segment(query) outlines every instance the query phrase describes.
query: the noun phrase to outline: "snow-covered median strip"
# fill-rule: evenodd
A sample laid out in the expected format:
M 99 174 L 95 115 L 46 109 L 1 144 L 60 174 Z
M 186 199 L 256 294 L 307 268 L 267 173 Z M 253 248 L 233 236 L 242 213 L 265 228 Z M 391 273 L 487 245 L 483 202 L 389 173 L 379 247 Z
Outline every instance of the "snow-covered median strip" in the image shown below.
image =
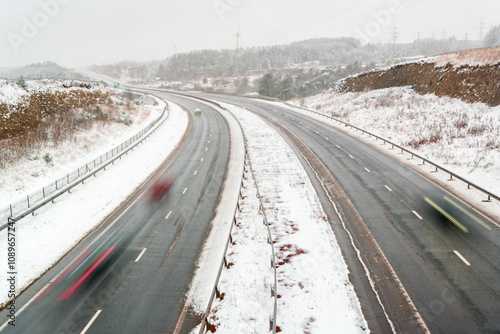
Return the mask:
M 285 333 L 328 333 L 334 330 L 344 333 L 366 333 L 368 327 L 362 313 L 359 301 L 348 278 L 348 270 L 333 232 L 330 227 L 317 195 L 300 161 L 279 133 L 256 115 L 235 106 L 224 104 L 222 105 L 234 113 L 241 123 L 248 140 L 248 151 L 255 174 L 255 181 L 258 186 L 271 228 L 277 260 L 278 298 L 277 329 Z M 223 271 L 219 286 L 224 298 L 214 301 L 210 321 L 217 326 L 217 333 L 261 333 L 269 331 L 269 317 L 272 313 L 272 302 L 270 286 L 273 281 L 270 260 L 271 251 L 267 242 L 267 232 L 258 209 L 259 204 L 253 182 L 247 181 L 240 204 L 241 212 L 238 216 L 238 226 L 233 229 L 235 244 L 230 247 L 228 256 L 229 268 Z
M 113 166 L 105 171 L 100 172 L 96 178 L 91 178 L 83 185 L 75 187 L 71 195 L 64 195 L 58 198 L 55 205 L 47 205 L 36 212 L 35 216 L 28 216 L 16 223 L 17 247 L 17 291 L 21 291 L 50 267 L 62 256 L 127 198 L 142 182 L 148 178 L 177 146 L 185 131 L 188 123 L 188 118 L 184 111 L 177 105 L 170 103 L 170 113 L 168 118 L 158 131 L 142 144 L 140 148 L 125 156 Z M 3 261 L 0 267 L 0 291 L 1 302 L 5 302 L 7 298 L 7 261 Z M 0 249 L 5 250 L 7 245 L 7 229 L 0 231 Z

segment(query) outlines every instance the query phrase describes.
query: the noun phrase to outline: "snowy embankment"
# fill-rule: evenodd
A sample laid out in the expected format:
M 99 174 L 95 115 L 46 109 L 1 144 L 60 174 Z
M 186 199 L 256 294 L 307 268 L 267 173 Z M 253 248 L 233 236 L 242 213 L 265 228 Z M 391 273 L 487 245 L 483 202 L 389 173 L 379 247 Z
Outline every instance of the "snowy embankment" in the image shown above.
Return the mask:
M 124 156 L 112 167 L 98 173 L 97 177 L 88 179 L 85 183 L 74 188 L 71 193 L 59 197 L 54 205 L 48 204 L 36 212 L 35 216 L 28 216 L 16 223 L 17 250 L 17 292 L 21 291 L 42 274 L 117 207 L 162 163 L 178 144 L 188 124 L 187 114 L 178 106 L 170 102 L 170 112 L 164 124 L 136 150 Z M 66 143 L 58 150 L 53 152 L 54 163 L 64 168 L 73 168 L 69 162 L 79 157 L 74 163 L 78 165 L 115 146 L 135 134 L 133 128 L 114 124 L 96 133 L 94 130 L 78 135 L 79 140 Z M 3 178 L 29 178 L 35 167 L 29 162 L 18 165 L 11 175 L 4 171 Z M 7 260 L 0 265 L 0 302 L 7 302 Z M 39 179 L 54 179 L 60 177 L 60 168 L 44 168 L 37 171 Z M 7 229 L 0 231 L 0 248 L 5 255 L 7 244 Z M 152 117 L 159 116 L 165 105 L 163 101 L 153 109 Z M 111 136 L 103 136 L 108 132 L 113 132 Z M 17 193 L 13 188 L 13 196 Z
M 422 95 L 416 93 L 409 87 L 376 90 L 363 93 L 330 93 L 309 97 L 295 103 L 312 110 L 329 115 L 364 129 L 406 147 L 451 170 L 485 188 L 497 193 L 500 188 L 500 107 L 490 107 L 481 103 L 472 104 L 448 97 L 438 97 L 432 94 Z
M 233 229 L 234 244 L 229 247 L 227 260 L 230 267 L 223 270 L 219 284 L 223 298 L 215 300 L 208 320 L 216 326 L 217 333 L 263 333 L 269 331 L 269 318 L 273 313 L 273 299 L 271 295 L 271 286 L 274 281 L 270 260 L 271 250 L 267 240 L 267 230 L 260 211 L 254 182 L 258 185 L 273 238 L 277 261 L 277 330 L 286 333 L 328 333 L 334 329 L 343 333 L 365 333 L 368 329 L 358 299 L 348 278 L 348 269 L 315 191 L 303 167 L 295 154 L 278 132 L 254 114 L 232 105 L 222 104 L 239 119 L 248 140 L 248 152 L 255 174 L 255 180 L 247 173 L 240 206 L 241 211 L 237 215 L 237 225 Z M 203 304 L 193 307 L 204 313 Z M 227 233 L 218 237 L 219 242 L 227 238 Z
M 102 106 L 108 117 L 108 121 L 102 122 L 93 122 L 89 128 L 80 129 L 71 134 L 66 140 L 42 139 L 35 145 L 21 149 L 14 143 L 8 144 L 1 149 L 2 154 L 9 155 L 0 158 L 0 210 L 20 199 L 25 199 L 30 192 L 37 191 L 82 166 L 127 140 L 160 115 L 164 107 L 164 102 L 145 96 L 134 101 L 122 97 L 119 90 L 107 90 L 100 86 L 84 90 L 108 96 L 112 103 Z M 58 94 L 82 91 L 77 87 L 64 88 L 65 81 L 27 81 L 28 88 L 24 90 L 15 84 L 9 83 L 0 84 L 0 102 L 5 104 L 14 110 L 28 108 L 27 99 L 37 93 L 50 93 L 56 100 L 61 98 Z M 67 106 L 70 111 L 80 109 Z M 63 104 L 68 103 L 63 99 L 58 103 Z M 1 116 L 9 119 L 9 114 Z
M 500 106 L 490 107 L 482 103 L 467 103 L 457 99 L 446 97 L 438 97 L 433 94 L 420 95 L 409 87 L 398 87 L 370 91 L 361 93 L 342 93 L 330 92 L 293 101 L 292 103 L 336 118 L 371 132 L 409 149 L 446 168 L 496 195 L 500 195 L 500 121 Z M 471 190 L 467 196 L 494 219 L 499 219 L 498 202 L 494 201 L 491 205 L 480 202 L 486 197 Z M 447 174 L 441 173 L 430 174 L 431 167 L 419 165 L 418 170 L 447 188 L 458 190 L 463 194 L 464 184 L 439 181 L 440 176 L 446 181 Z M 407 157 L 392 155 L 403 163 L 417 169 L 417 159 L 413 163 L 406 161 Z M 360 134 L 332 122 L 326 122 L 355 136 Z M 387 155 L 394 151 L 383 150 Z

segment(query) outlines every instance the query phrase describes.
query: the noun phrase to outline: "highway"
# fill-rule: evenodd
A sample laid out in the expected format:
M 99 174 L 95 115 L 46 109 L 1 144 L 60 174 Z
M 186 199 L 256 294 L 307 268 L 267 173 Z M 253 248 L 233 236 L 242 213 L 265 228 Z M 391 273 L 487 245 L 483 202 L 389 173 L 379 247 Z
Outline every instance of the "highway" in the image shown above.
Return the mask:
M 273 120 L 285 135 L 287 130 L 317 157 L 340 186 L 356 210 L 398 277 L 431 333 L 500 333 L 500 262 L 497 257 L 500 252 L 500 229 L 498 225 L 476 213 L 480 223 L 463 215 L 468 234 L 441 215 L 424 200 L 422 193 L 442 198 L 446 195 L 452 202 L 461 202 L 430 182 L 379 151 L 332 127 L 297 113 L 255 99 L 203 94 L 202 97 L 220 100 L 247 108 Z M 352 281 L 360 298 L 370 327 L 377 332 L 385 332 L 389 329 L 378 304 L 382 304 L 398 332 L 407 332 L 416 326 L 415 319 L 397 319 L 401 302 L 395 291 L 395 298 L 387 294 L 378 303 L 370 288 L 350 241 L 341 225 L 329 200 L 320 184 L 316 181 L 316 188 L 346 257 L 352 274 Z M 384 275 L 377 276 L 377 263 L 381 258 L 369 258 L 370 249 L 362 249 L 362 256 L 377 280 L 374 284 L 384 292 Z M 353 235 L 358 246 L 363 246 L 362 236 Z M 312 179 L 316 178 L 313 170 L 305 163 Z M 359 226 L 350 226 L 354 233 Z M 356 225 L 348 219 L 347 224 Z
M 471 219 L 465 220 L 467 233 L 443 217 L 424 200 L 423 195 L 447 197 L 456 202 L 460 201 L 386 155 L 339 130 L 308 117 L 259 100 L 217 95 L 193 94 L 242 106 L 261 115 L 280 131 L 294 147 L 311 178 L 351 271 L 351 278 L 371 330 L 376 333 L 398 332 L 417 333 L 427 327 L 431 333 L 500 333 L 500 262 L 494 256 L 500 252 L 500 229 L 498 225 L 479 215 L 481 224 Z M 160 177 L 175 176 L 175 182 L 167 197 L 158 202 L 147 201 L 140 193 L 130 201 L 132 205 L 120 209 L 18 298 L 17 309 L 27 306 L 16 320 L 16 327 L 6 326 L 3 333 L 187 333 L 199 322 L 199 316 L 185 307 L 185 297 L 195 269 L 195 263 L 213 217 L 224 179 L 229 153 L 229 131 L 222 115 L 206 105 L 181 96 L 155 90 L 154 94 L 187 107 L 192 114 L 197 107 L 203 110 L 201 116 L 193 116 L 193 127 L 179 153 L 168 165 Z M 406 292 L 426 325 L 419 323 L 405 294 Z M 0 315 L 6 319 L 7 311 L 3 310 Z M 405 292 L 399 289 L 399 281 Z M 368 280 L 367 271 L 372 275 Z
M 16 318 L 16 326 L 5 326 L 1 333 L 186 333 L 198 324 L 199 316 L 185 307 L 185 299 L 201 247 L 210 227 L 225 176 L 229 152 L 229 130 L 223 117 L 214 110 L 200 103 L 182 97 L 156 94 L 185 106 L 193 116 L 192 128 L 184 144 L 175 158 L 168 165 L 158 178 L 175 177 L 175 181 L 167 195 L 157 202 L 145 199 L 148 192 L 136 194 L 127 208 L 121 208 L 70 252 L 56 265 L 38 280 L 16 300 L 17 310 L 24 309 Z M 203 109 L 202 115 L 194 116 L 193 111 L 198 108 Z M 0 315 L 3 319 L 7 319 L 7 310 L 3 310 Z

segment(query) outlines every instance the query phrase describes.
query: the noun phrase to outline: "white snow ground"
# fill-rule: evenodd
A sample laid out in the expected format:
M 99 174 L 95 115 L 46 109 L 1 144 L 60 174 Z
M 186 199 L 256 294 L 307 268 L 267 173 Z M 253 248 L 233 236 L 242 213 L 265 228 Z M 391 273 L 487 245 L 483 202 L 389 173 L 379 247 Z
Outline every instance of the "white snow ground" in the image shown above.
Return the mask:
M 334 328 L 343 333 L 364 333 L 368 331 L 358 299 L 348 278 L 348 270 L 335 237 L 329 225 L 310 180 L 295 154 L 278 132 L 254 114 L 232 105 L 222 104 L 239 118 L 248 141 L 248 151 L 255 174 L 255 181 L 248 172 L 240 204 L 241 211 L 237 216 L 238 225 L 233 228 L 234 245 L 230 245 L 228 252 L 229 269 L 224 269 L 218 286 L 225 297 L 214 301 L 209 320 L 216 328 L 217 333 L 263 333 L 269 331 L 269 317 L 273 312 L 273 300 L 271 296 L 271 285 L 274 281 L 270 262 L 271 250 L 267 240 L 267 231 L 260 213 L 254 180 L 258 185 L 272 233 L 277 260 L 278 295 L 277 328 L 285 333 L 329 333 Z M 205 305 L 196 303 L 196 299 L 192 307 L 203 313 Z M 227 233 L 211 240 L 226 240 Z M 198 276 L 204 277 L 202 268 Z M 208 244 L 206 249 L 211 250 L 212 246 Z
M 97 177 L 88 179 L 85 184 L 75 187 L 71 194 L 59 197 L 54 205 L 48 204 L 36 212 L 35 216 L 28 216 L 16 223 L 16 236 L 17 292 L 21 291 L 43 273 L 118 206 L 151 174 L 178 144 L 185 131 L 188 120 L 183 110 L 177 105 L 170 103 L 170 112 L 168 118 L 156 133 L 147 140 L 137 149 L 126 155 L 114 165 L 105 171 L 99 172 Z M 7 302 L 7 261 L 2 261 L 0 265 L 0 302 Z M 0 232 L 0 247 L 7 260 L 7 228 Z M 114 147 L 119 136 L 110 136 L 106 145 Z M 129 133 L 130 129 L 124 129 L 120 136 L 128 138 L 136 132 Z M 91 151 L 83 161 L 94 158 L 96 151 Z M 162 111 L 165 103 L 156 110 L 156 114 Z M 50 174 L 55 179 L 61 175 L 55 174 Z M 26 176 L 33 172 L 25 169 Z M 93 131 L 88 134 L 93 136 Z

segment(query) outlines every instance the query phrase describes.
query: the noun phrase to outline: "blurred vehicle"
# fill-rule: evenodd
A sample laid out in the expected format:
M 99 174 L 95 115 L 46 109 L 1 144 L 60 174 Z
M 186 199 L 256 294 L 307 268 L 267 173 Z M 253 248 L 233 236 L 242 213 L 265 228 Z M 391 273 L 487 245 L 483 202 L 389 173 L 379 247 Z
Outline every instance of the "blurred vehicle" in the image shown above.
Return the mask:
M 166 179 L 160 179 L 156 180 L 150 188 L 148 193 L 148 197 L 150 200 L 154 200 L 156 201 L 162 199 L 164 195 L 168 192 L 172 185 L 174 180 L 173 178 L 168 178 Z
M 488 230 L 492 229 L 469 208 L 446 194 L 440 193 L 434 193 L 428 192 L 424 195 L 422 195 L 423 199 L 449 221 L 458 227 L 462 232 L 468 233 L 470 224 L 472 223 L 476 223 L 482 226 Z
M 468 214 L 468 211 L 464 207 L 452 200 L 447 196 L 424 196 L 424 200 L 440 213 L 451 222 L 457 226 L 461 230 L 466 233 L 468 233 L 468 228 L 459 220 L 463 220 L 464 214 Z

